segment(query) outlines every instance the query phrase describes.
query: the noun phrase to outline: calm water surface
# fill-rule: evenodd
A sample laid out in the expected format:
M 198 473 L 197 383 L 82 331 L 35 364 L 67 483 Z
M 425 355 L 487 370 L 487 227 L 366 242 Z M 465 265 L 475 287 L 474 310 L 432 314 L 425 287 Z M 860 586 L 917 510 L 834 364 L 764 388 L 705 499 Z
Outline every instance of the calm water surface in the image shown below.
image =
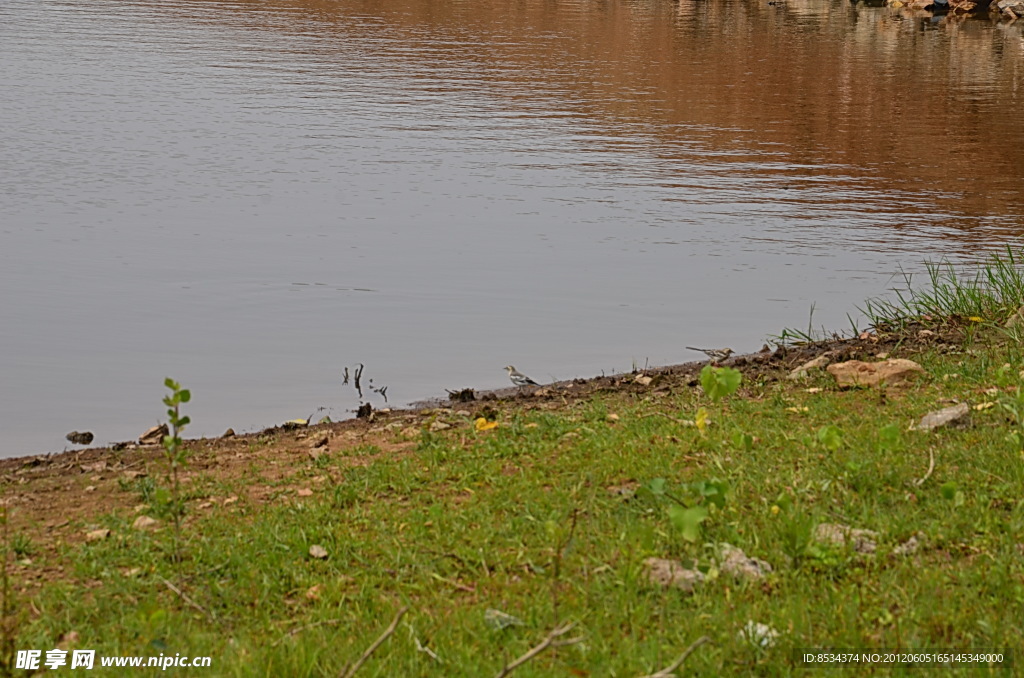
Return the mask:
M 337 419 L 359 403 L 341 370 L 360 364 L 396 405 L 461 387 L 501 387 L 510 361 L 539 381 L 694 359 L 684 344 L 758 349 L 768 333 L 806 324 L 813 303 L 816 323 L 837 328 L 864 298 L 886 293 L 894 272 L 937 257 L 970 258 L 1018 237 L 1024 228 L 1024 23 L 960 20 L 836 1 L 651 0 L 647 2 L 400 0 L 133 1 L 5 0 L 0 6 L 0 428 L 0 457 L 60 449 L 67 430 L 92 429 L 100 443 L 134 437 L 161 418 L 162 378 L 171 375 L 193 390 L 194 435 L 260 428 L 325 407 Z

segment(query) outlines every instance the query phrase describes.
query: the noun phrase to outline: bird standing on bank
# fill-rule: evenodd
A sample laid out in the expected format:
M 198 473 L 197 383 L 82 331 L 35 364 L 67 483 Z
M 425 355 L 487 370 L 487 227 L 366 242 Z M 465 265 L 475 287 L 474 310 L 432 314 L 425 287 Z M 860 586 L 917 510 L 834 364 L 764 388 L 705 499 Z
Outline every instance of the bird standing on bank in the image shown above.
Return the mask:
M 512 365 L 509 365 L 504 368 L 508 373 L 511 381 L 516 387 L 524 387 L 530 385 L 539 385 L 539 384 L 524 374 L 520 372 Z
M 687 346 L 687 349 L 701 352 L 707 355 L 714 364 L 728 359 L 734 351 L 730 348 L 714 349 L 704 349 Z

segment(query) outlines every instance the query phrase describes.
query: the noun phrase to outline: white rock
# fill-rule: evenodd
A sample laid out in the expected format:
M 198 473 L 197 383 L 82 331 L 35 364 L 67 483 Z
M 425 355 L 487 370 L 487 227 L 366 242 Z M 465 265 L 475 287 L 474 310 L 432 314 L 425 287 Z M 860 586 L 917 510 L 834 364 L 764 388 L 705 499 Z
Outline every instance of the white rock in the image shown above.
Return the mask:
M 730 574 L 738 578 L 750 580 L 761 579 L 773 570 L 771 565 L 765 561 L 747 556 L 744 551 L 729 544 L 722 544 L 720 548 L 720 569 L 723 573 Z
M 776 642 L 780 634 L 776 630 L 765 624 L 748 620 L 746 626 L 737 634 L 740 639 L 756 646 L 767 649 L 773 646 Z
M 966 419 L 970 413 L 970 406 L 966 403 L 959 403 L 959 404 L 948 407 L 927 414 L 911 429 L 921 431 L 929 431 L 941 427 L 951 425 L 962 425 L 966 423 Z
M 143 530 L 149 530 L 155 528 L 159 523 L 159 521 L 145 515 L 139 515 L 132 524 L 132 529 Z
M 89 542 L 105 540 L 110 536 L 111 532 L 109 529 L 103 528 L 101 529 L 97 529 L 86 533 L 86 541 Z

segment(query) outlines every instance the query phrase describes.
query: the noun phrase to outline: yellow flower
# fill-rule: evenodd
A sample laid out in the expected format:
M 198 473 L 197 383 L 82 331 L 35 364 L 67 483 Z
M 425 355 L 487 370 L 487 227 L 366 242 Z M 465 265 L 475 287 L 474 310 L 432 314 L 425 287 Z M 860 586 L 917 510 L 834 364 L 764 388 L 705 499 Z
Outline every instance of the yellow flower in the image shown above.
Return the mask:
M 971 322 L 980 323 L 984 321 L 985 320 L 981 317 L 977 316 L 972 316 L 968 318 Z
M 706 435 L 706 430 L 710 420 L 709 414 L 705 407 L 700 407 L 696 413 L 695 424 L 701 434 L 702 435 Z
M 485 431 L 493 429 L 498 426 L 498 421 L 488 421 L 485 417 L 480 417 L 475 420 L 475 429 L 478 431 Z

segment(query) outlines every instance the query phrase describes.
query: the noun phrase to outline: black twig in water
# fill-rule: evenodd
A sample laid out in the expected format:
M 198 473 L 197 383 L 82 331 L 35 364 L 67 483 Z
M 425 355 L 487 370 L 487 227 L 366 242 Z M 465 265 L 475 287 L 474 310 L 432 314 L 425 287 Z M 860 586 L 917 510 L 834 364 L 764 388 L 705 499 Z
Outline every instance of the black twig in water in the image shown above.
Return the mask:
M 347 385 L 350 381 L 349 368 L 346 366 L 343 371 L 343 385 Z
M 364 366 L 361 362 L 359 366 L 354 373 L 354 384 L 360 398 L 364 397 L 363 396 L 361 385 L 361 379 L 364 367 Z

